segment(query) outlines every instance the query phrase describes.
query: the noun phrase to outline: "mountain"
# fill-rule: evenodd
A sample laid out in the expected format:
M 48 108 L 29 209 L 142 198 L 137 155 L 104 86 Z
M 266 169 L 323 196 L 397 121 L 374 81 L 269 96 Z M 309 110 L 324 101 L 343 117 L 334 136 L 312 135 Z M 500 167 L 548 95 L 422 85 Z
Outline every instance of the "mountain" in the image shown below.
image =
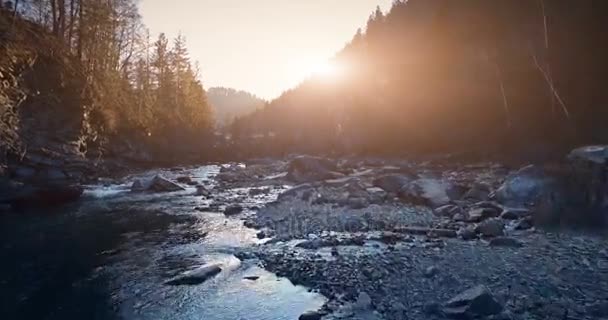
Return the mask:
M 208 89 L 207 94 L 208 100 L 212 106 L 218 125 L 223 126 L 229 123 L 236 118 L 244 116 L 249 114 L 264 106 L 266 101 L 250 93 L 229 88 L 219 87 L 216 87 Z
M 485 0 L 447 1 L 441 0 L 397 0 L 386 15 L 378 9 L 369 19 L 366 30 L 360 30 L 346 46 L 332 60 L 345 71 L 340 79 L 333 80 L 317 76 L 284 93 L 265 108 L 238 122 L 234 129 L 243 139 L 243 145 L 251 145 L 246 137 L 265 135 L 268 146 L 279 152 L 322 152 L 361 153 L 464 152 L 476 150 L 528 150 L 540 146 L 567 148 L 577 144 L 607 142 L 608 132 L 603 122 L 608 116 L 608 91 L 603 87 L 608 73 L 608 46 L 604 38 L 608 31 L 608 2 L 599 0 L 578 0 L 574 6 L 570 0 L 541 0 L 537 1 Z

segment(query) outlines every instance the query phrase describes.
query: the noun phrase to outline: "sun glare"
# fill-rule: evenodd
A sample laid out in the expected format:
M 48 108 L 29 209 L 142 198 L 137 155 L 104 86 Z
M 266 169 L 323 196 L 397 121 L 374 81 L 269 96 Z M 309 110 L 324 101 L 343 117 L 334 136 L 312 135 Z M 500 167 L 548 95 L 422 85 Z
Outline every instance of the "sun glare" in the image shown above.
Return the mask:
M 299 78 L 303 80 L 304 79 L 313 77 L 314 78 L 318 78 L 322 80 L 334 80 L 340 75 L 341 71 L 338 65 L 330 61 L 293 61 L 289 67 L 290 71 L 294 76 Z

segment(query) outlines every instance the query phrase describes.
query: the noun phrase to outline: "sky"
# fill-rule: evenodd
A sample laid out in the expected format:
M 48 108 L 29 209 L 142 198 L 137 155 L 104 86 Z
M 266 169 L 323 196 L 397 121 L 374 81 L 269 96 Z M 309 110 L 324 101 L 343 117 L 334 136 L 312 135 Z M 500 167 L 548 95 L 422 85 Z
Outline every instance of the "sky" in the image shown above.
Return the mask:
M 368 18 L 378 5 L 386 12 L 394 0 L 172 0 L 142 0 L 141 11 L 144 21 L 153 36 L 163 31 L 172 38 L 180 32 L 186 37 L 191 59 L 200 63 L 201 77 L 205 88 L 221 86 L 248 91 L 266 99 L 276 98 L 285 90 L 295 86 L 315 70 L 323 69 L 323 65 L 351 39 L 359 27 L 364 28 Z

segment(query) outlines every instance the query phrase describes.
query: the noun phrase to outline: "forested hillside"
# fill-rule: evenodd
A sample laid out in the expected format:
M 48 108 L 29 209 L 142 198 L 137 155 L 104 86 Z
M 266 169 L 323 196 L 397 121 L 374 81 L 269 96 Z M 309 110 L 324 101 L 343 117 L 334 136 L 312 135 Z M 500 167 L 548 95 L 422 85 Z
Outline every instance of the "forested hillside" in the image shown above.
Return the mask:
M 170 161 L 190 150 L 200 150 L 209 143 L 213 121 L 210 108 L 196 68 L 189 58 L 184 37 L 169 40 L 163 33 L 154 40 L 141 22 L 136 0 L 103 1 L 91 0 L 33 0 L 6 3 L 0 14 L 0 79 L 4 85 L 0 89 L 0 146 L 3 159 L 0 164 L 10 161 L 30 165 L 29 156 L 64 158 L 69 154 L 74 157 L 102 159 L 112 156 L 145 161 L 162 160 Z
M 605 80 L 608 75 L 608 46 L 606 42 L 608 2 L 599 0 L 583 0 L 574 2 L 567 0 L 540 0 L 536 1 L 486 0 L 449 1 L 437 0 L 396 0 L 390 12 L 384 14 L 379 10 L 372 14 L 365 30 L 359 32 L 332 61 L 344 71 L 340 78 L 329 83 L 320 77 L 313 77 L 292 90 L 287 91 L 267 107 L 251 116 L 240 120 L 234 131 L 248 145 L 251 134 L 266 134 L 268 138 L 257 141 L 256 150 L 263 146 L 275 152 L 303 151 L 314 152 L 400 153 L 407 152 L 466 152 L 478 150 L 520 151 L 526 149 L 559 149 L 582 143 L 606 142 L 608 136 L 605 124 L 608 114 L 608 94 L 605 88 Z
M 246 91 L 232 89 L 232 88 L 215 87 L 208 89 L 207 93 L 210 105 L 212 106 L 213 112 L 218 125 L 221 126 L 227 125 L 237 118 L 247 115 L 264 106 L 266 102 L 262 99 Z

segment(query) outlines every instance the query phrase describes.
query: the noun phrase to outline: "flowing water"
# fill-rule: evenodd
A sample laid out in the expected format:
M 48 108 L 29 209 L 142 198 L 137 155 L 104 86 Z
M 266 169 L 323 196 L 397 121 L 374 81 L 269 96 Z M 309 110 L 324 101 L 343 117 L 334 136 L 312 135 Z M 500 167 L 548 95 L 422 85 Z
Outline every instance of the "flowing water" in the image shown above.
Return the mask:
M 129 177 L 120 182 L 88 186 L 83 198 L 79 203 L 53 210 L 39 210 L 1 217 L 0 286 L 0 319 L 269 319 L 297 319 L 302 312 L 319 308 L 325 301 L 323 297 L 264 270 L 253 261 L 240 262 L 233 254 L 237 249 L 257 244 L 256 231 L 245 227 L 239 219 L 225 217 L 222 213 L 196 211 L 194 207 L 203 207 L 210 203 L 196 195 L 193 187 L 183 191 L 159 194 L 131 194 L 129 187 L 135 177 Z M 222 263 L 222 273 L 202 284 L 191 286 L 169 286 L 164 282 L 185 271 L 191 270 L 209 263 Z M 213 176 L 220 170 L 216 165 L 173 171 L 168 170 L 149 172 L 139 176 L 149 177 L 159 173 L 170 178 L 185 175 L 204 185 L 214 186 Z M 246 198 L 246 205 L 260 205 L 273 199 L 276 194 Z M 248 190 L 227 190 L 221 196 L 229 201 Z M 250 276 L 258 276 L 258 280 L 246 280 Z

